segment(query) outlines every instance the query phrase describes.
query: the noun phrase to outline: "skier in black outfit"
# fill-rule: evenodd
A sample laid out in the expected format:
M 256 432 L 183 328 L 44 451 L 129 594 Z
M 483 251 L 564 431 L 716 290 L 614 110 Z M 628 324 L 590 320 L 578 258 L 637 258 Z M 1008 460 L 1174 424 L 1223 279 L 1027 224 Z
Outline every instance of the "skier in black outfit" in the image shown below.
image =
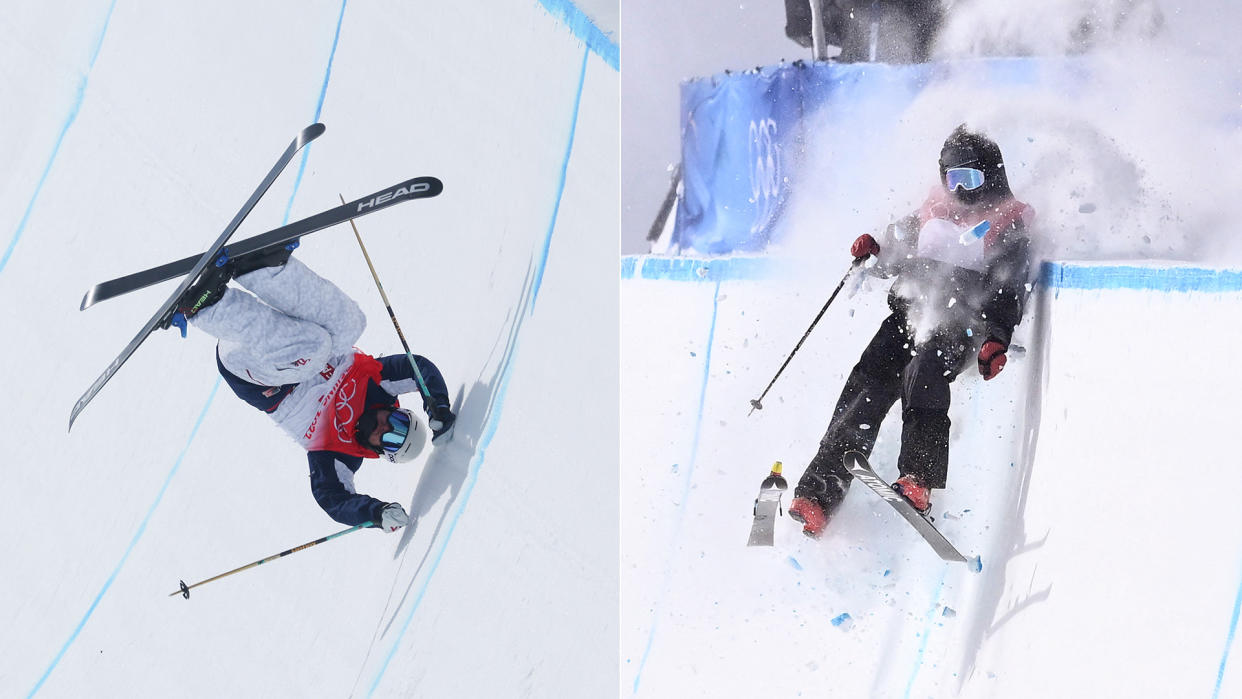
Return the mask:
M 809 536 L 818 537 L 844 498 L 852 477 L 843 464 L 843 454 L 854 449 L 869 456 L 885 415 L 900 397 L 903 425 L 898 468 L 901 475 L 893 487 L 923 513 L 930 509 L 930 490 L 945 488 L 948 464 L 950 385 L 974 354 L 983 379 L 992 380 L 1003 368 L 1013 329 L 1022 317 L 1030 264 L 1028 226 L 1034 210 L 1014 198 L 1007 181 L 1001 151 L 995 142 L 960 125 L 945 141 L 939 160 L 940 181 L 918 211 L 886 227 L 882 244 L 869 234 L 860 235 L 850 249 L 856 259 L 878 256 L 878 268 L 897 273 L 888 300 L 892 313 L 885 319 L 848 378 L 819 449 L 797 485 L 789 512 Z

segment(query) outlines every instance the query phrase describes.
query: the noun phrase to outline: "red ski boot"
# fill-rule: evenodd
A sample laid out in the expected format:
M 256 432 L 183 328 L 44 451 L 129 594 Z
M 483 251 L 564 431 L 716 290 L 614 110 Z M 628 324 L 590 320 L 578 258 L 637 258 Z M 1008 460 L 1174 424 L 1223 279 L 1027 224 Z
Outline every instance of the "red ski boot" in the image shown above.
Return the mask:
M 912 475 L 903 475 L 892 486 L 893 490 L 904 497 L 920 514 L 926 514 L 930 509 L 930 489 L 924 486 Z
M 819 538 L 827 524 L 827 518 L 821 506 L 812 499 L 804 497 L 795 497 L 788 509 L 788 514 L 796 521 L 803 524 L 803 533 L 812 538 Z
M 809 537 L 819 539 L 827 523 L 841 504 L 848 488 L 848 483 L 841 476 L 834 474 L 823 476 L 807 471 L 795 491 L 795 496 L 788 510 L 789 515 L 798 522 L 804 524 L 803 533 Z

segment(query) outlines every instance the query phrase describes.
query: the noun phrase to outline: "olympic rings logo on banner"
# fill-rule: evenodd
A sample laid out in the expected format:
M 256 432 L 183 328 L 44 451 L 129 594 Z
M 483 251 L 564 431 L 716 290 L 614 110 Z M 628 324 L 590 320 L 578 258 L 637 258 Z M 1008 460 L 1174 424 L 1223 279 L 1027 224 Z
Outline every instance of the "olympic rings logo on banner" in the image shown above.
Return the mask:
M 756 205 L 756 215 L 750 233 L 757 233 L 765 227 L 775 212 L 780 192 L 781 182 L 781 149 L 777 139 L 778 128 L 776 122 L 770 118 L 753 121 L 749 124 L 748 158 L 751 190 L 751 202 Z

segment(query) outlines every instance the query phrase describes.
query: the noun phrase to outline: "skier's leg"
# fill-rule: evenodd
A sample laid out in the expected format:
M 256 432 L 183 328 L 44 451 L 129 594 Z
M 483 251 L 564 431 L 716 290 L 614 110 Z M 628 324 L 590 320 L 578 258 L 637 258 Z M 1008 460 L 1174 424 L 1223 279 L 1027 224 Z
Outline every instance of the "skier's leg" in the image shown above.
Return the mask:
M 948 415 L 951 399 L 950 385 L 967 364 L 974 342 L 963 333 L 951 329 L 935 333 L 926 343 L 915 348 L 916 355 L 907 365 L 902 382 L 903 422 L 902 445 L 897 467 L 902 476 L 912 475 L 923 487 L 941 489 L 946 485 L 949 448 L 950 419 Z
M 869 455 L 873 447 L 882 421 L 900 395 L 902 365 L 908 357 L 909 340 L 903 315 L 894 313 L 884 321 L 852 371 L 838 400 L 832 419 L 819 447 L 795 489 L 795 497 L 811 497 L 832 508 L 839 502 L 853 476 L 844 468 L 843 457 L 847 451 L 856 450 Z
M 332 353 L 332 339 L 325 328 L 311 322 L 291 317 L 263 303 L 244 290 L 229 287 L 216 304 L 202 310 L 191 318 L 192 325 L 220 339 L 219 353 L 221 362 L 229 371 L 246 380 L 263 386 L 278 386 L 302 382 L 320 371 Z
M 332 283 L 317 274 L 295 258 L 289 258 L 284 265 L 277 267 L 265 267 L 239 276 L 234 279 L 268 305 L 287 315 L 310 321 L 324 328 L 330 336 L 332 354 L 342 354 L 351 350 L 365 329 L 366 319 L 358 304 Z

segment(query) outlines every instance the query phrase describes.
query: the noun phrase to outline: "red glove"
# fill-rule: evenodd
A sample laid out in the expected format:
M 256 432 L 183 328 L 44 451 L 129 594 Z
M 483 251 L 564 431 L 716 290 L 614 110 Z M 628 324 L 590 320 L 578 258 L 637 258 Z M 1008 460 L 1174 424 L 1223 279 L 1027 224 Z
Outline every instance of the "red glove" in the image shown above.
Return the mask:
M 1006 354 L 1007 348 L 996 340 L 990 339 L 982 345 L 978 358 L 978 368 L 985 381 L 993 378 L 999 374 L 1005 365 L 1007 360 Z
M 880 246 L 871 234 L 863 234 L 854 241 L 850 249 L 852 256 L 857 259 L 865 259 L 872 255 L 878 255 L 880 251 Z

